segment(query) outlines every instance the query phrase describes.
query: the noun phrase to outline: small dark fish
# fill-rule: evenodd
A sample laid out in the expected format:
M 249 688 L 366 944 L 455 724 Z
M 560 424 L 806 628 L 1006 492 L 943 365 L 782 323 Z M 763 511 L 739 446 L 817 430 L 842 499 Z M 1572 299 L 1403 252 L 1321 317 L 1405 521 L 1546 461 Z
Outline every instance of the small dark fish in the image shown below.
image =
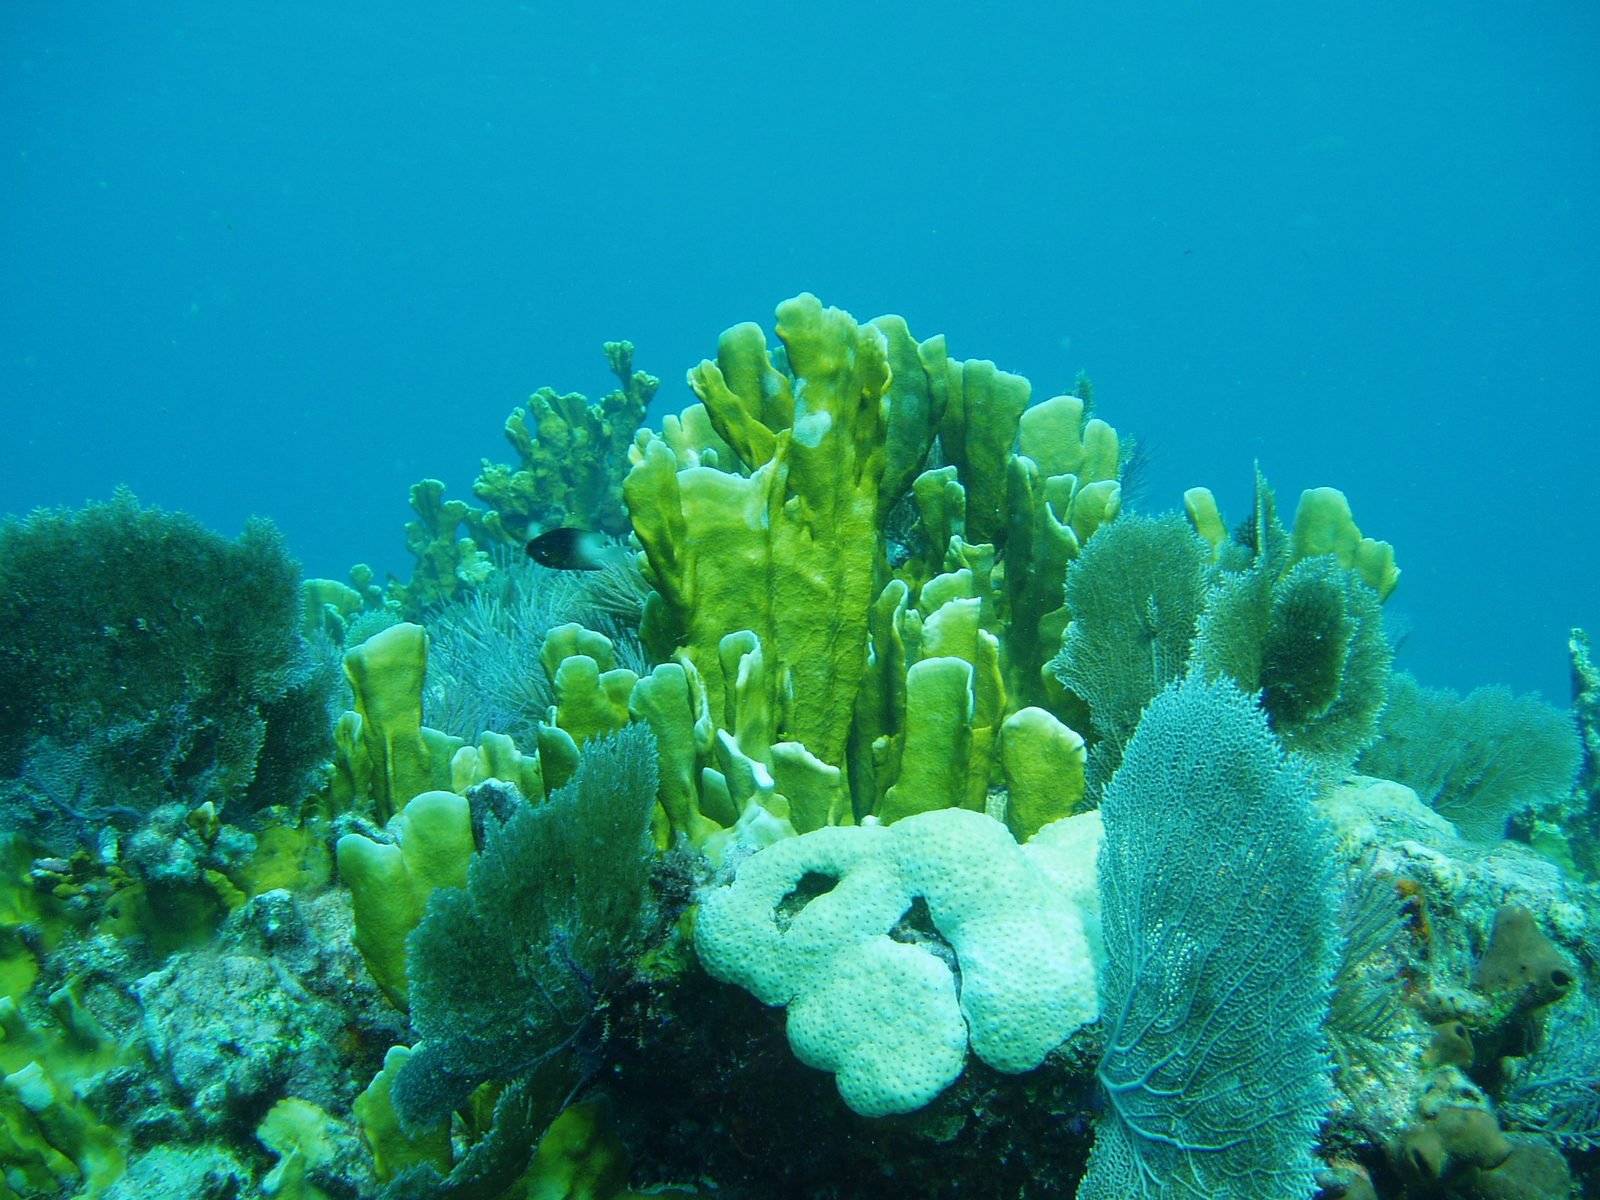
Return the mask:
M 555 570 L 601 570 L 607 564 L 606 549 L 599 535 L 591 531 L 575 527 L 557 527 L 539 535 L 527 544 L 525 553 L 537 563 Z

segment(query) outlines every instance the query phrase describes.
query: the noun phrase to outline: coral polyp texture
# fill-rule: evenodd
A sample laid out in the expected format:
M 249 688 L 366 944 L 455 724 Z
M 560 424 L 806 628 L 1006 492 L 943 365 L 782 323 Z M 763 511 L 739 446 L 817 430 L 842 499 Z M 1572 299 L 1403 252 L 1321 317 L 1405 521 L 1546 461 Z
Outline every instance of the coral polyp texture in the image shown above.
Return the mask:
M 837 1074 L 841 1093 L 851 1109 L 869 1117 L 923 1108 L 961 1073 L 968 1045 L 986 1064 L 1011 1074 L 1032 1070 L 1072 1033 L 1096 1017 L 1094 857 L 1100 824 L 1093 812 L 1062 821 L 1083 823 L 1083 832 L 1063 830 L 1020 848 L 1001 824 L 982 814 L 943 808 L 887 826 L 824 829 L 778 843 L 750 860 L 732 884 L 705 895 L 696 926 L 696 950 L 710 975 L 745 987 L 765 1003 L 789 1008 L 789 1040 L 802 1062 Z M 925 913 L 925 929 L 906 919 L 913 908 Z M 1037 860 L 1053 855 L 1049 871 Z
M 517 462 L 483 467 L 470 504 L 428 479 L 411 490 L 410 579 L 298 580 L 279 536 L 258 521 L 233 543 L 128 497 L 0 524 L 0 1148 L 0 1199 L 151 1197 L 316 1200 L 632 1200 L 636 1197 L 1170 1200 L 1533 1200 L 1600 1188 L 1595 830 L 1600 830 L 1600 672 L 1574 630 L 1572 712 L 1490 687 L 1459 698 L 1396 673 L 1382 609 L 1402 580 L 1393 546 L 1365 534 L 1343 492 L 1309 487 L 1287 520 L 1260 470 L 1245 519 L 1231 524 L 1203 485 L 1155 513 L 1124 512 L 1130 450 L 1083 379 L 1054 396 L 889 314 L 863 322 L 804 293 L 778 306 L 775 328 L 735 324 L 689 372 L 679 411 L 643 427 L 659 381 L 634 369 L 629 343 L 605 346 L 618 387 L 598 401 L 542 388 L 505 423 Z M 582 562 L 520 549 L 555 528 L 586 530 Z

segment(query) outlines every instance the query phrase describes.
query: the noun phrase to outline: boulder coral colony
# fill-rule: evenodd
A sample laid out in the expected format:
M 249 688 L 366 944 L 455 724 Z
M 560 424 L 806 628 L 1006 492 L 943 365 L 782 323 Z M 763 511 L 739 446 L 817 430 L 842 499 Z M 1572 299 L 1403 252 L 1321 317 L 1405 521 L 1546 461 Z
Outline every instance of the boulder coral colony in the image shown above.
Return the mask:
M 1166 516 L 1124 512 L 1123 482 L 1139 455 L 1097 412 L 1089 385 L 1035 403 L 1027 380 L 914 337 L 897 316 L 861 323 L 805 294 L 778 307 L 775 346 L 753 323 L 730 328 L 688 379 L 697 401 L 655 430 L 641 428 L 658 380 L 634 369 L 628 343 L 605 346 L 618 387 L 598 402 L 541 389 L 505 425 L 518 465 L 485 464 L 470 505 L 430 479 L 412 489 L 410 580 L 304 581 L 266 523 L 231 543 L 120 492 L 109 503 L 5 521 L 0 536 L 0 1200 L 16 1197 L 915 1197 L 1563 1197 L 1593 1186 L 1600 1140 L 1600 965 L 1595 948 L 1600 680 L 1576 631 L 1572 711 L 1489 688 L 1460 698 L 1395 673 L 1381 607 L 1401 578 L 1391 546 L 1362 535 L 1341 492 L 1308 490 L 1286 521 L 1259 472 L 1251 511 L 1231 527 L 1203 487 Z M 564 524 L 612 537 L 598 571 L 555 571 L 521 555 L 529 538 Z

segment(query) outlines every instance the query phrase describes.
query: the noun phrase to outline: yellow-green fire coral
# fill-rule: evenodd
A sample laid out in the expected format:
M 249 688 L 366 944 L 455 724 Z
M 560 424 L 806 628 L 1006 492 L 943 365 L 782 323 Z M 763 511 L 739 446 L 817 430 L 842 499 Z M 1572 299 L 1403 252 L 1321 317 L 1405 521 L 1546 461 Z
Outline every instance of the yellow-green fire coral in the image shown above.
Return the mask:
M 879 487 L 886 459 L 884 395 L 890 381 L 885 339 L 841 313 L 804 296 L 780 307 L 777 331 L 794 378 L 774 367 L 759 328 L 745 324 L 723 334 L 716 363 L 704 362 L 690 377 L 716 430 L 734 449 L 748 474 L 697 466 L 680 471 L 672 451 L 658 437 L 644 436 L 623 491 L 648 563 L 648 575 L 677 637 L 704 680 L 713 721 L 726 728 L 727 701 L 716 654 L 723 636 L 745 629 L 757 634 L 777 678 L 786 680 L 784 726 L 822 760 L 842 764 L 857 691 L 866 663 L 866 623 L 878 553 Z
M 1014 712 L 1054 702 L 1039 672 L 1060 641 L 1062 579 L 1087 539 L 1120 511 L 1118 438 L 1077 396 L 1060 396 L 1029 409 L 1030 384 L 983 361 L 951 360 L 942 337 L 918 342 L 898 316 L 862 323 L 806 294 L 778 306 L 776 355 L 755 324 L 736 325 L 719 339 L 717 358 L 689 372 L 699 402 L 656 433 L 641 432 L 624 490 L 653 592 L 646 609 L 645 640 L 660 657 L 673 656 L 684 676 L 673 708 L 678 729 L 715 729 L 695 739 L 666 731 L 658 684 L 643 708 L 676 758 L 663 777 L 674 827 L 703 842 L 706 818 L 722 824 L 757 802 L 798 831 L 875 816 L 885 820 L 948 806 L 983 809 L 991 788 L 1002 783 L 1001 729 Z M 1073 811 L 1069 787 L 1024 825 Z
M 479 538 L 471 535 L 484 516 L 463 501 L 444 499 L 444 484 L 436 479 L 424 479 L 411 487 L 410 502 L 416 517 L 406 525 L 407 546 L 417 561 L 410 583 L 391 583 L 389 594 L 407 614 L 418 615 L 432 605 L 450 599 L 483 583 L 495 569 Z M 469 532 L 458 537 L 464 524 Z
M 578 763 L 575 738 L 557 725 L 539 726 L 539 745 L 524 751 L 506 736 L 486 731 L 475 746 L 423 724 L 423 689 L 427 667 L 428 637 L 422 626 L 403 623 L 384 630 L 347 652 L 344 663 L 357 705 L 337 722 L 334 791 L 340 807 L 363 809 L 390 828 L 387 842 L 356 833 L 344 835 L 337 845 L 337 869 L 352 893 L 356 931 L 354 939 L 380 989 L 398 1008 L 407 1008 L 407 938 L 419 924 L 436 889 L 464 886 L 475 843 L 465 791 L 491 778 L 505 780 L 535 802 L 566 781 Z M 593 664 L 582 648 L 609 658 L 611 646 L 604 637 L 570 626 L 551 632 L 551 666 L 559 675 L 573 659 Z M 586 738 L 596 731 L 596 700 L 575 682 L 569 686 Z M 623 716 L 602 728 L 614 728 L 626 720 L 625 688 Z
M 79 1096 L 76 1085 L 135 1056 L 102 1027 L 83 1003 L 80 980 L 72 980 L 47 997 L 48 1017 L 36 1022 L 11 997 L 0 997 L 0 1160 L 8 1169 L 0 1181 L 0 1199 L 13 1195 L 8 1183 L 22 1194 L 49 1194 L 59 1187 L 72 1187 L 78 1196 L 99 1197 L 123 1171 L 128 1139 Z
M 519 544 L 554 524 L 575 521 L 610 534 L 624 534 L 628 527 L 620 486 L 630 446 L 660 380 L 633 367 L 633 344 L 624 341 L 604 343 L 606 359 L 620 386 L 593 403 L 579 393 L 559 394 L 546 386 L 532 395 L 526 406 L 515 409 L 505 422 L 505 435 L 520 460 L 516 467 L 486 462 L 472 490 L 489 508 L 484 527 L 494 537 Z

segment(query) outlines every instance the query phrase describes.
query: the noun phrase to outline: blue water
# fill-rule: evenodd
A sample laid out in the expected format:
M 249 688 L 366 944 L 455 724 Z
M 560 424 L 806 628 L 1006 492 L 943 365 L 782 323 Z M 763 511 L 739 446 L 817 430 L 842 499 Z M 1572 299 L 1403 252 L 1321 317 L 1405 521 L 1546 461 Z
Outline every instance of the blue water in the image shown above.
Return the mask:
M 660 412 L 688 403 L 682 371 L 714 350 L 716 333 L 805 288 L 859 316 L 901 311 L 920 337 L 944 331 L 959 357 L 991 357 L 1050 395 L 1089 371 L 1105 417 L 1157 450 L 1145 508 L 1169 508 L 1200 482 L 1242 516 L 1256 459 L 1286 501 L 1320 483 L 1344 488 L 1366 533 L 1394 541 L 1406 577 L 1390 605 L 1412 626 L 1401 661 L 1436 686 L 1501 682 L 1564 699 L 1567 628 L 1600 625 L 1595 403 L 1600 357 L 1600 10 L 1585 2 L 1121 3 L 483 4 L 9 0 L 0 19 L 0 512 L 105 497 L 116 483 L 233 533 L 251 512 L 273 516 L 310 573 L 342 576 L 354 561 L 409 575 L 402 533 L 409 484 L 433 474 L 464 498 L 482 457 L 508 458 L 499 424 L 534 387 L 605 391 L 603 339 L 632 338 L 640 365 L 665 377 Z

